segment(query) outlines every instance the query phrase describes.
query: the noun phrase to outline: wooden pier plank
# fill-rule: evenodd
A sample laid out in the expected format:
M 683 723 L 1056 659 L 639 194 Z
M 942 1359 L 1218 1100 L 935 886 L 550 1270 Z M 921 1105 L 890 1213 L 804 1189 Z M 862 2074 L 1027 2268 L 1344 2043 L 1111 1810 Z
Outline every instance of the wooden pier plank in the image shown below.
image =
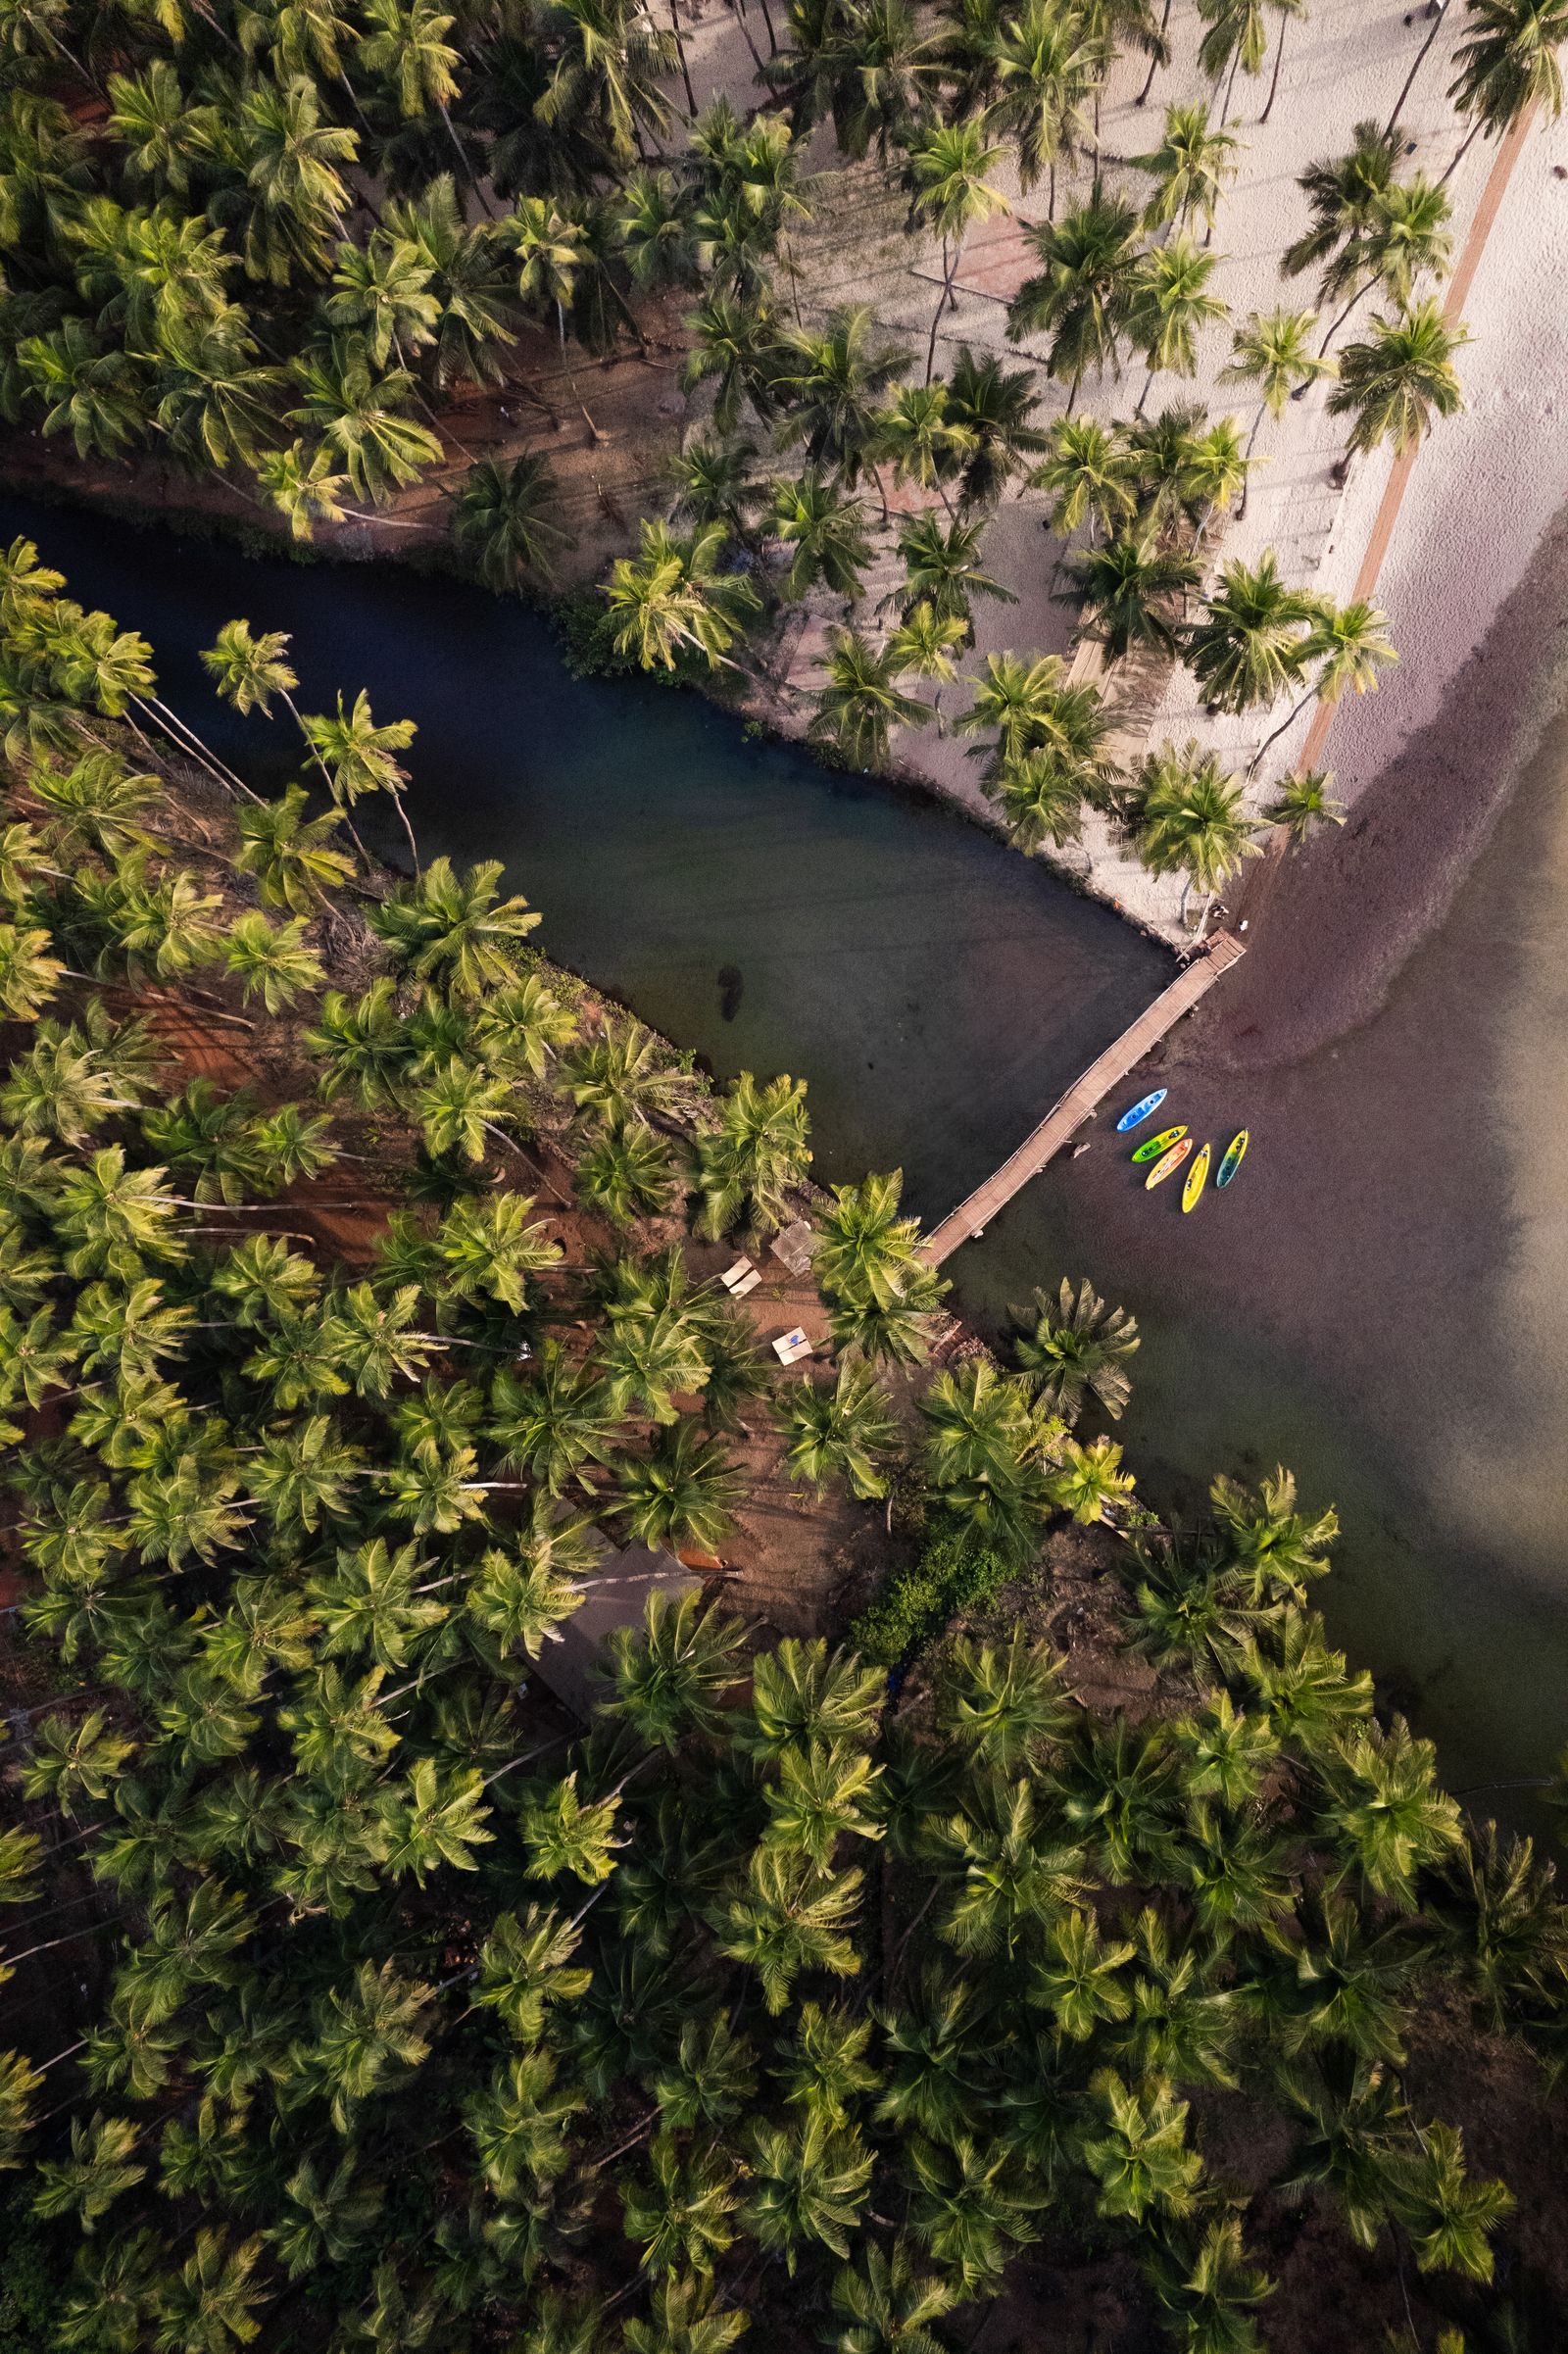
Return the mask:
M 983 1232 L 988 1224 L 1026 1184 L 1043 1169 L 1103 1099 L 1246 952 L 1241 940 L 1219 930 L 1208 945 L 1070 1087 L 1012 1154 L 926 1237 L 922 1253 L 931 1264 L 940 1264 L 965 1241 Z

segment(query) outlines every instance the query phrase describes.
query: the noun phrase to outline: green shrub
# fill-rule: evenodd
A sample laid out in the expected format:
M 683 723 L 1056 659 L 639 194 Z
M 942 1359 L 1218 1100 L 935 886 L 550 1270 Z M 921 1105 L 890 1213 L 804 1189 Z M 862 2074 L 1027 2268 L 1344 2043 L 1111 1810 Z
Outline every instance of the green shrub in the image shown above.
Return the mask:
M 966 1524 L 947 1516 L 934 1522 L 918 1560 L 889 1577 L 878 1596 L 851 1629 L 851 1640 L 865 1660 L 891 1668 L 903 1663 L 926 1647 L 952 1619 L 994 1598 L 1012 1573 L 1010 1564 Z
M 42 2354 L 54 2341 L 54 2326 L 69 2280 L 75 2234 L 62 2234 L 58 2228 L 41 2222 L 31 2214 L 29 2195 L 18 2186 L 0 2206 L 0 2354 Z M 80 2342 L 91 2351 L 101 2343 L 96 2335 Z

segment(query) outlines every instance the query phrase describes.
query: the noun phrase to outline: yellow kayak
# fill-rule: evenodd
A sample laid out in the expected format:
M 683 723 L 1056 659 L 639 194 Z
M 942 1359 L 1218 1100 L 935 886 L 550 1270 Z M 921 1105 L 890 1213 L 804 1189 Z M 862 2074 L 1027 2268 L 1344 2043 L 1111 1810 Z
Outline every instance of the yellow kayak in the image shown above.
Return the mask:
M 1193 1139 L 1185 1137 L 1172 1146 L 1155 1164 L 1146 1180 L 1146 1190 L 1152 1190 L 1171 1174 L 1186 1158 L 1193 1149 Z
M 1210 1161 L 1210 1145 L 1205 1142 L 1194 1162 L 1184 1185 L 1182 1202 L 1183 1213 L 1189 1213 L 1195 1208 L 1206 1182 Z

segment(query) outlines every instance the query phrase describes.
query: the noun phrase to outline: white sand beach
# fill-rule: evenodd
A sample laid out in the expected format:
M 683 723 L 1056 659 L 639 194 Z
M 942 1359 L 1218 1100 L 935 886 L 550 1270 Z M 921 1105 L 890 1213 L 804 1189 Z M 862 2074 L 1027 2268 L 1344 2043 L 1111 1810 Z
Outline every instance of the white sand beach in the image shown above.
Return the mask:
M 1435 713 L 1568 494 L 1568 122 L 1533 124 L 1477 265 L 1463 314 L 1472 338 L 1458 358 L 1465 414 L 1438 426 L 1420 453 L 1375 589 L 1401 658 L 1379 691 L 1339 710 L 1324 756 L 1349 804 Z M 1292 22 L 1271 121 L 1259 125 L 1269 76 L 1236 78 L 1230 119 L 1244 144 L 1240 171 L 1217 215 L 1213 286 L 1238 322 L 1252 311 L 1313 303 L 1313 277 L 1281 278 L 1278 258 L 1307 221 L 1298 172 L 1347 149 L 1358 120 L 1386 121 L 1431 25 L 1425 12 L 1359 0 L 1316 0 L 1307 19 Z M 1251 562 L 1272 546 L 1288 578 L 1348 599 L 1361 564 L 1392 463 L 1387 451 L 1356 462 L 1343 490 L 1331 478 L 1346 433 L 1320 386 L 1262 427 L 1246 516 L 1229 521 L 1212 554 Z M 903 238 L 903 208 L 870 167 L 841 169 L 829 135 L 818 131 L 810 160 L 822 170 L 812 223 L 796 238 L 800 298 L 807 317 L 868 300 L 885 325 L 922 349 L 939 292 L 940 253 Z M 1045 529 L 1043 496 L 1026 492 L 1003 506 L 986 533 L 986 562 L 1018 602 L 978 607 L 978 651 L 1067 652 L 1074 616 L 1050 596 L 1058 545 Z M 957 308 L 941 322 L 938 368 L 964 343 L 1016 361 L 1031 350 L 1006 344 L 1004 303 L 1034 265 L 1023 222 L 1045 219 L 1045 185 L 1025 196 L 1002 174 L 1017 215 L 975 231 L 959 262 Z M 1168 28 L 1174 54 L 1143 109 L 1134 103 L 1146 70 L 1135 57 L 1119 66 L 1101 122 L 1104 177 L 1136 194 L 1147 182 L 1121 161 L 1156 145 L 1163 106 L 1210 95 L 1196 59 L 1200 27 L 1191 0 L 1177 0 Z M 1464 10 L 1452 0 L 1399 120 L 1412 148 L 1402 168 L 1442 174 L 1464 135 L 1446 96 Z M 1102 819 L 1090 817 L 1083 845 L 1059 861 L 1146 925 L 1175 937 L 1180 882 L 1148 877 Z M 1140 711 L 1117 745 L 1125 760 L 1147 741 L 1197 734 L 1243 767 L 1283 712 L 1242 720 L 1204 715 L 1189 675 L 1177 669 L 1151 714 Z M 751 58 L 735 16 L 711 7 L 687 39 L 698 100 L 723 88 L 737 105 L 757 104 Z M 980 813 L 987 809 L 964 740 L 927 728 L 895 744 L 900 765 Z M 1231 332 L 1220 323 L 1202 337 L 1197 375 L 1155 379 L 1150 407 L 1190 399 L 1251 424 L 1248 391 L 1220 383 Z M 1477 139 L 1449 183 L 1456 264 L 1460 262 L 1498 150 Z M 787 674 L 798 688 L 813 684 L 817 656 L 843 609 L 824 606 L 793 633 Z M 1146 375 L 1136 359 L 1119 379 L 1086 384 L 1079 405 L 1105 418 L 1132 413 Z M 1252 794 L 1260 807 L 1310 725 L 1307 715 L 1272 751 Z M 1066 390 L 1040 371 L 1040 423 L 1065 411 Z M 1057 210 L 1089 190 L 1089 162 L 1058 190 Z M 872 605 L 897 578 L 891 560 L 869 585 Z

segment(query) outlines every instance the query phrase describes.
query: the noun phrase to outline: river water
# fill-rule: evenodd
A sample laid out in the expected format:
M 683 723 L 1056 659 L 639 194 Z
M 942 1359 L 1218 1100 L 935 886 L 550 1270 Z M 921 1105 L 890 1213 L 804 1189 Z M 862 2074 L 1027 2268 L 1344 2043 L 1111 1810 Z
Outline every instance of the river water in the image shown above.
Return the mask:
M 1456 903 L 1361 1027 L 1296 1060 L 1212 1053 L 1217 996 L 1166 1048 L 1167 1110 L 1219 1144 L 1246 1122 L 1254 1145 L 1237 1186 L 1183 1219 L 1171 1187 L 1148 1197 L 1100 1121 L 1089 1154 L 1059 1160 L 950 1265 L 960 1305 L 995 1331 L 1034 1286 L 1084 1273 L 1137 1314 L 1144 1336 L 1122 1438 L 1147 1492 L 1196 1507 L 1210 1472 L 1295 1467 L 1309 1506 L 1337 1503 L 1346 1531 L 1323 1600 L 1333 1633 L 1440 1743 L 1450 1787 L 1489 1786 L 1482 1805 L 1528 1816 L 1531 1801 L 1490 1788 L 1545 1772 L 1568 1732 L 1568 1077 L 1561 1053 L 1568 989 L 1559 916 L 1568 883 L 1567 732 L 1523 779 Z M 945 809 L 827 772 L 790 747 L 755 740 L 697 698 L 644 685 L 570 680 L 544 623 L 511 604 L 387 568 L 291 566 L 10 501 L 0 527 L 28 530 L 80 595 L 152 638 L 164 695 L 259 770 L 285 738 L 221 713 L 194 657 L 229 616 L 290 631 L 306 709 L 364 684 L 379 716 L 417 719 L 411 810 L 424 851 L 496 858 L 545 914 L 540 943 L 726 1074 L 790 1069 L 808 1077 L 820 1175 L 903 1165 L 911 1206 L 934 1219 L 1000 1160 L 1061 1089 L 1169 977 L 1164 953 Z

